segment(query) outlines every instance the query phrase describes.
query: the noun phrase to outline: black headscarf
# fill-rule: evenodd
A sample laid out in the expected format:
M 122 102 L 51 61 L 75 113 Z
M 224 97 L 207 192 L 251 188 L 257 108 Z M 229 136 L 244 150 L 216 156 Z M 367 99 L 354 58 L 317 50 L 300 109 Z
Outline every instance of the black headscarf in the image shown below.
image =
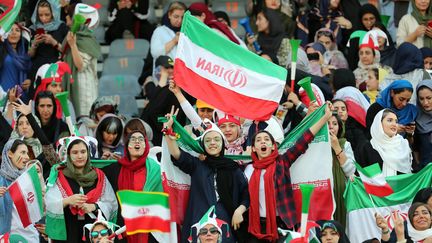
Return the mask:
M 395 57 L 395 61 L 393 67 L 393 72 L 400 75 L 403 74 L 410 72 L 416 69 L 423 69 L 424 65 L 421 51 L 414 45 L 410 43 L 406 42 L 403 42 L 396 51 Z
M 355 77 L 352 71 L 348 69 L 341 68 L 334 71 L 333 76 L 333 85 L 334 91 L 336 91 L 344 87 L 350 87 L 348 86 L 355 87 L 356 87 L 356 84 Z
M 261 47 L 262 51 L 266 53 L 270 56 L 276 56 L 281 44 L 282 40 L 287 37 L 283 23 L 283 18 L 282 20 L 281 12 L 277 10 L 268 9 L 264 9 L 260 12 L 262 12 L 269 23 L 269 33 L 267 34 L 260 32 L 258 36 L 258 42 Z
M 61 119 L 57 119 L 56 116 L 56 109 L 57 111 L 55 99 L 52 93 L 48 91 L 42 91 L 44 92 L 39 92 L 35 100 L 35 115 L 41 120 L 40 114 L 37 108 L 40 100 L 42 98 L 48 98 L 52 100 L 53 108 L 53 113 L 48 123 L 44 125 L 42 124 L 41 128 L 48 139 L 53 145 L 59 138 L 59 135 L 63 132 L 68 131 L 68 128 L 66 124 Z
M 212 169 L 216 174 L 217 191 L 223 204 L 229 215 L 233 215 L 237 205 L 234 204 L 233 193 L 234 173 L 239 167 L 237 163 L 231 159 L 225 158 L 224 153 L 225 143 L 223 139 L 221 152 L 218 157 L 210 155 L 206 152 L 203 142 L 206 135 L 204 135 L 201 140 L 201 145 L 203 149 L 206 156 L 204 163 Z M 223 138 L 222 133 L 221 136 Z
M 362 18 L 365 14 L 369 13 L 374 15 L 376 20 L 376 22 L 381 22 L 380 15 L 378 9 L 373 5 L 368 3 L 363 5 L 362 5 L 358 13 L 358 20 L 360 24 L 361 29 L 367 31 L 368 31 L 362 22 Z
M 345 230 L 343 226 L 337 221 L 333 220 L 330 220 L 326 221 L 320 221 L 317 223 L 321 226 L 321 230 L 318 235 L 319 239 L 321 238 L 321 231 L 323 231 L 325 228 L 322 227 L 326 225 L 324 224 L 327 224 L 335 226 L 340 238 L 339 239 L 338 243 L 350 243 L 350 241 L 345 232 Z M 328 228 L 327 226 L 326 228 Z
M 176 33 L 179 32 L 181 27 L 176 27 L 172 26 L 170 21 L 168 17 L 168 13 L 165 13 L 162 18 L 162 25 L 165 25 L 166 26 L 174 32 Z
M 432 49 L 427 47 L 422 47 L 420 50 L 422 54 L 423 59 L 427 58 L 428 57 L 432 57 Z
M 427 187 L 429 188 L 424 188 L 418 191 L 415 196 L 412 203 L 418 202 L 427 203 L 428 201 L 432 196 L 432 187 Z

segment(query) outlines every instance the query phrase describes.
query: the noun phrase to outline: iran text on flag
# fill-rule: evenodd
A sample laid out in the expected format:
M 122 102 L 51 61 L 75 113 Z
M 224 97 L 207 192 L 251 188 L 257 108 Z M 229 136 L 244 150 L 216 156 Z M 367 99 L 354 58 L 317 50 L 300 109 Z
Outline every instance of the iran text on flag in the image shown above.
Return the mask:
M 347 225 L 348 235 L 351 242 L 362 242 L 365 240 L 375 238 L 380 239 L 381 235 L 380 229 L 376 226 L 374 214 L 377 212 L 383 216 L 387 221 L 391 231 L 393 228 L 393 221 L 391 220 L 391 211 L 399 210 L 405 220 L 408 219 L 407 212 L 415 195 L 420 189 L 432 186 L 432 164 L 430 164 L 415 174 L 408 174 L 386 177 L 386 180 L 394 192 L 390 195 L 386 197 L 379 197 L 373 196 L 369 197 L 361 180 L 357 176 L 353 182 L 349 181 L 348 182 L 344 196 L 347 210 Z M 372 204 L 371 197 L 373 201 Z
M 294 162 L 290 169 L 290 171 L 297 211 L 297 219 L 301 219 L 301 193 L 299 189 L 299 184 L 314 184 L 315 188 L 310 201 L 309 220 L 317 221 L 318 220 L 327 220 L 331 219 L 335 208 L 334 204 L 333 195 L 332 157 L 328 129 L 326 124 L 315 136 L 314 140 L 310 143 L 307 151 Z M 296 140 L 308 129 L 320 119 L 325 113 L 325 104 L 313 113 L 305 118 L 284 140 L 279 147 L 279 153 L 284 152 L 293 145 Z
M 2 0 L 1 3 L 4 7 L 6 7 L 5 11 L 1 14 L 0 15 L 0 36 L 4 36 L 5 34 L 9 32 L 17 17 L 20 11 L 22 4 L 22 0 Z
M 393 193 L 393 189 L 390 186 L 385 179 L 385 177 L 382 173 L 381 168 L 380 170 L 379 164 L 376 163 L 369 166 L 362 168 L 359 164 L 355 163 L 356 167 L 360 175 L 360 177 L 364 185 L 366 192 L 373 195 L 380 197 L 384 197 L 389 195 Z
M 43 215 L 43 197 L 41 184 L 39 176 L 35 164 L 29 168 L 12 183 L 9 187 L 9 192 L 12 199 L 16 208 L 22 224 L 24 228 L 31 224 L 35 223 L 41 219 Z
M 226 113 L 254 120 L 268 120 L 277 107 L 283 91 L 287 74 L 286 69 L 274 64 L 255 54 L 237 45 L 206 26 L 187 11 L 183 19 L 174 68 L 174 79 L 178 85 L 191 95 L 200 99 Z
M 122 210 L 122 214 L 125 223 L 127 235 L 132 235 L 137 233 L 160 232 L 170 232 L 170 212 L 169 207 L 168 194 L 157 192 L 147 192 L 128 190 L 122 190 L 117 192 L 117 196 Z

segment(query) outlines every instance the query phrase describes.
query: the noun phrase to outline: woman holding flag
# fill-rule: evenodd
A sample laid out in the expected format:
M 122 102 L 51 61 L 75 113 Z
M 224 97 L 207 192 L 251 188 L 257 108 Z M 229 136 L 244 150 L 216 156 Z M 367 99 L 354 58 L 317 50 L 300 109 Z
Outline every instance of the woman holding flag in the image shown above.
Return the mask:
M 15 206 L 7 187 L 14 181 L 24 172 L 27 162 L 29 161 L 28 150 L 27 146 L 24 141 L 17 139 L 12 139 L 7 142 L 2 153 L 2 163 L 0 169 L 0 221 L 2 222 L 0 225 L 0 235 L 10 232 L 11 235 L 16 234 L 21 236 L 29 242 L 39 242 L 39 234 L 35 226 L 31 224 L 24 229 L 17 210 Z
M 205 152 L 205 157 L 203 161 L 180 149 L 178 144 L 175 140 L 175 135 L 172 129 L 173 121 L 173 115 L 175 115 L 173 106 L 170 113 L 166 115 L 168 121 L 164 123 L 164 127 L 163 132 L 165 136 L 170 154 L 174 159 L 173 164 L 185 173 L 191 175 L 191 180 L 190 195 L 185 218 L 182 230 L 181 242 L 187 242 L 192 224 L 200 220 L 200 219 L 211 206 L 215 206 L 218 217 L 226 222 L 230 222 L 230 230 L 233 234 L 223 237 L 223 242 L 245 242 L 247 237 L 240 229 L 241 223 L 244 221 L 243 214 L 249 206 L 249 197 L 247 187 L 247 180 L 237 163 L 230 159 L 224 157 L 224 151 L 225 138 L 220 130 L 213 123 L 200 137 L 200 144 Z
M 300 137 L 292 147 L 283 154 L 279 155 L 276 142 L 271 134 L 266 131 L 260 131 L 256 133 L 252 139 L 252 161 L 254 162 L 246 167 L 245 173 L 249 180 L 249 192 L 251 202 L 249 212 L 249 231 L 252 235 L 252 239 L 248 242 L 274 242 L 279 239 L 278 228 L 287 229 L 292 229 L 297 222 L 289 169 L 296 159 L 306 151 L 309 144 L 320 129 L 325 125 L 332 115 L 330 104 L 327 103 L 325 114 Z
M 70 137 L 66 148 L 67 154 L 66 164 L 53 167 L 48 182 L 48 189 L 45 197 L 47 214 L 46 223 L 47 223 L 46 232 L 49 237 L 57 242 L 80 242 L 83 234 L 83 226 L 94 221 L 95 216 L 99 208 L 107 219 L 112 219 L 116 215 L 118 206 L 114 192 L 104 173 L 100 170 L 91 166 L 90 161 L 90 150 L 88 142 L 84 139 L 80 137 Z

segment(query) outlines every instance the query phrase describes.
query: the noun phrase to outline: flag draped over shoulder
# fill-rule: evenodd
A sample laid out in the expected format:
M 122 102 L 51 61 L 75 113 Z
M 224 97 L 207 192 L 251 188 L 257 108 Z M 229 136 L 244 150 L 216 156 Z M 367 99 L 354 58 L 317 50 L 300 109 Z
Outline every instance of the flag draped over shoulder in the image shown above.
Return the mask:
M 31 224 L 35 223 L 41 219 L 43 215 L 43 199 L 41 183 L 39 177 L 36 167 L 36 165 L 33 165 L 28 169 L 13 182 L 9 187 L 9 192 L 12 199 L 16 208 L 22 224 L 24 228 Z
M 268 120 L 277 107 L 283 91 L 287 74 L 287 70 L 262 58 L 246 49 L 237 45 L 208 27 L 186 11 L 183 19 L 174 68 L 174 78 L 177 84 L 189 94 L 229 114 L 255 120 Z
M 393 227 L 393 223 L 391 219 L 391 211 L 397 210 L 406 221 L 408 219 L 407 212 L 415 195 L 420 189 L 432 186 L 432 164 L 430 164 L 415 174 L 408 174 L 386 177 L 386 180 L 393 191 L 391 195 L 384 197 L 369 196 L 365 189 L 365 186 L 359 178 L 355 178 L 354 182 L 348 181 L 344 196 L 347 210 L 348 234 L 351 242 L 362 242 L 368 239 L 376 238 L 380 239 L 381 235 L 380 229 L 376 226 L 374 214 L 377 212 L 383 216 L 387 221 L 391 231 Z
M 5 34 L 9 32 L 19 13 L 22 5 L 22 0 L 2 0 L 0 3 L 0 8 L 4 8 L 5 9 L 3 13 L 1 14 L 0 15 L 0 36 L 4 36 Z
M 158 232 L 170 232 L 170 212 L 169 207 L 168 194 L 157 192 L 147 192 L 128 190 L 122 190 L 117 192 L 117 196 L 122 210 L 122 215 L 124 219 L 127 234 L 132 235 L 137 233 Z
M 330 220 L 335 209 L 333 194 L 332 157 L 328 130 L 328 126 L 324 125 L 321 129 L 315 136 L 314 140 L 309 145 L 309 147 L 304 154 L 299 157 L 293 164 L 290 169 L 291 179 L 297 211 L 297 218 L 301 219 L 301 193 L 299 189 L 299 184 L 315 184 L 315 189 L 310 201 L 309 220 L 317 221 L 318 220 Z M 325 113 L 325 109 L 326 105 L 323 105 L 310 115 L 305 118 L 284 140 L 279 147 L 279 153 L 283 153 L 294 144 L 303 133 L 319 120 Z M 322 205 L 326 205 L 324 208 Z

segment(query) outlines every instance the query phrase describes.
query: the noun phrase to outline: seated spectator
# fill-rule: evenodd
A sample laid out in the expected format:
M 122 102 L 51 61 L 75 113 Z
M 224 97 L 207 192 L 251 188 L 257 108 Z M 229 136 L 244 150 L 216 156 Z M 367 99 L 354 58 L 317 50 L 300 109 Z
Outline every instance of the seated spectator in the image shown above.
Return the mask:
M 329 29 L 325 28 L 320 28 L 316 33 L 314 38 L 315 42 L 318 42 L 322 44 L 326 48 L 326 52 L 324 54 L 324 64 L 328 65 L 328 68 L 331 69 L 348 68 L 348 63 L 345 57 L 342 52 L 338 50 L 338 47 L 335 41 L 335 39 L 333 31 Z
M 124 151 L 124 146 L 123 148 L 122 141 L 123 123 L 121 119 L 117 117 L 113 114 L 105 114 L 101 119 L 95 131 L 95 137 L 98 141 L 98 152 L 100 159 L 104 160 L 111 159 L 119 160 L 122 156 Z
M 381 68 L 373 68 L 368 71 L 368 80 L 366 80 L 366 89 L 363 93 L 370 103 L 371 104 L 375 103 L 377 98 L 379 94 L 379 85 L 382 80 L 388 75 L 388 73 L 385 69 Z
M 398 134 L 398 118 L 396 113 L 390 109 L 383 109 L 375 115 L 370 131 L 372 137 L 371 140 L 359 145 L 356 154 L 356 161 L 363 167 L 365 167 L 375 163 L 379 164 L 382 170 L 383 176 L 391 176 L 393 175 L 411 173 L 412 159 L 411 150 L 408 141 Z
M 424 47 L 420 49 L 420 50 L 422 54 L 424 66 L 424 68 L 429 75 L 430 76 L 426 79 L 432 79 L 431 72 L 432 74 L 432 49 L 430 48 Z
M 31 46 L 29 50 L 29 54 L 32 58 L 32 66 L 29 77 L 34 82 L 36 74 L 40 66 L 47 63 L 54 63 L 58 61 L 59 55 L 63 48 L 62 43 L 67 34 L 68 29 L 65 23 L 60 20 L 60 9 L 58 2 L 50 0 L 39 0 L 34 11 L 31 19 L 33 24 L 30 28 L 32 32 L 33 37 Z M 33 92 L 30 92 L 30 97 L 34 96 Z M 33 82 L 31 86 L 36 86 L 39 84 L 34 85 Z
M 14 23 L 6 39 L 0 41 L 0 87 L 3 91 L 7 91 L 12 88 L 18 86 L 20 90 L 25 90 L 21 98 L 26 102 L 29 98 L 27 92 L 30 86 L 30 81 L 27 77 L 27 73 L 31 67 L 31 62 L 30 57 L 28 54 L 28 44 L 29 40 L 24 36 L 29 36 L 29 30 L 17 23 Z
M 404 42 L 408 42 L 414 44 L 418 48 L 427 47 L 432 49 L 432 29 L 429 25 L 428 19 L 429 21 L 432 16 L 432 10 L 430 1 L 412 0 L 412 12 L 405 15 L 401 18 L 398 25 L 397 34 L 397 45 L 399 46 Z
M 422 80 L 418 85 L 416 89 L 417 97 L 417 109 L 418 113 L 417 117 L 415 121 L 416 127 L 414 135 L 415 150 L 419 153 L 419 158 L 418 160 L 422 168 L 432 161 L 432 143 L 431 139 L 432 133 L 432 113 L 431 115 L 432 107 L 432 80 Z
M 26 116 L 26 115 L 21 114 L 16 118 L 15 122 L 15 126 L 10 138 L 13 139 L 21 139 L 26 143 L 28 150 L 29 159 L 32 160 L 37 158 L 42 152 L 42 145 L 38 138 L 36 137 L 32 128 Z M 32 115 L 37 122 L 40 127 L 40 121 L 33 115 Z
M 109 3 L 108 10 L 109 14 L 108 19 L 110 21 L 110 25 L 105 33 L 105 39 L 107 44 L 109 44 L 116 39 L 129 38 L 145 39 L 150 41 L 152 35 L 155 28 L 155 26 L 148 21 L 149 13 L 150 10 L 149 1 L 141 0 L 122 0 L 118 1 L 114 0 L 110 0 Z

